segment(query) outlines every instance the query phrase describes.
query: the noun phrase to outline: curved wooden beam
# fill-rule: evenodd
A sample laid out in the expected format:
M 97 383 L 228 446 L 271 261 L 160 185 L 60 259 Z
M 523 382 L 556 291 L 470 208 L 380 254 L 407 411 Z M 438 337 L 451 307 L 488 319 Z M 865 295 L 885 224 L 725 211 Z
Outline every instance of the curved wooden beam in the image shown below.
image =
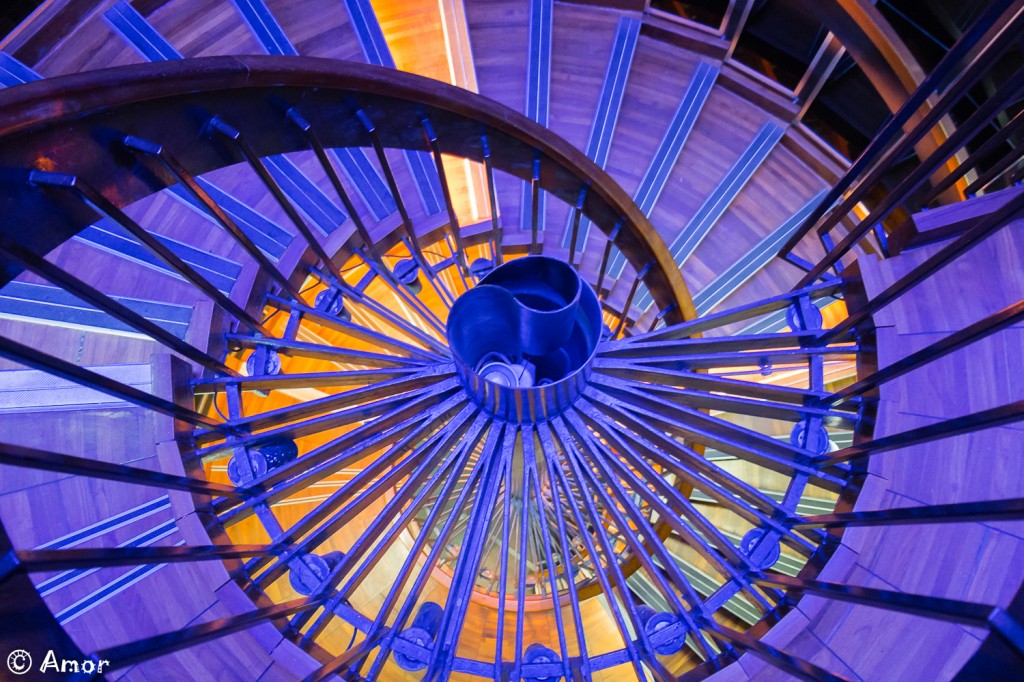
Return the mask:
M 896 112 L 925 77 L 926 73 L 889 23 L 873 3 L 868 0 L 798 0 L 799 5 L 807 12 L 815 17 L 833 33 L 864 73 L 891 112 Z M 945 136 L 937 129 L 916 146 L 918 153 L 926 156 L 945 140 Z M 909 128 L 928 111 L 925 109 L 907 124 Z
M 316 129 L 327 147 L 370 146 L 370 138 L 354 112 L 362 110 L 386 148 L 428 149 L 417 123 L 426 115 L 436 130 L 442 153 L 482 160 L 480 135 L 486 131 L 495 168 L 529 180 L 535 149 L 542 157 L 541 186 L 571 204 L 584 184 L 589 185 L 584 211 L 607 235 L 621 218 L 624 224 L 616 243 L 637 270 L 653 263 L 646 283 L 661 308 L 673 307 L 668 323 L 697 316 L 679 270 L 658 233 L 625 192 L 595 163 L 551 131 L 488 98 L 427 78 L 370 65 L 307 57 L 246 56 L 216 57 L 132 65 L 42 80 L 0 91 L 0 167 L 51 170 L 83 177 L 113 203 L 121 207 L 174 183 L 174 179 L 143 172 L 119 144 L 126 133 L 164 146 L 196 175 L 242 161 L 236 151 L 202 134 L 213 114 L 239 129 L 260 157 L 309 148 L 299 130 L 288 128 L 284 112 L 295 106 Z M 53 195 L 25 184 L 16 172 L 14 179 L 0 176 L 0 209 L 26 217 L 39 227 L 31 239 L 12 234 L 38 253 L 44 253 L 91 222 L 89 213 L 68 205 L 65 214 L 53 216 Z

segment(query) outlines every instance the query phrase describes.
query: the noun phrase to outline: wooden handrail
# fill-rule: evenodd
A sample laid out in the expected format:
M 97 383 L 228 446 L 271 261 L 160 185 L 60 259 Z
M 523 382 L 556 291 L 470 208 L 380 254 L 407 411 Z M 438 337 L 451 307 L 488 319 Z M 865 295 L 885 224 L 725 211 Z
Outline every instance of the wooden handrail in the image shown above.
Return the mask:
M 416 123 L 427 115 L 436 129 L 440 152 L 482 161 L 481 135 L 486 133 L 493 167 L 529 181 L 535 152 L 542 157 L 541 187 L 573 205 L 583 184 L 589 185 L 584 212 L 607 235 L 622 218 L 616 244 L 637 269 L 653 262 L 645 282 L 662 310 L 674 304 L 669 323 L 697 316 L 678 268 L 654 227 L 610 176 L 574 147 L 538 124 L 492 100 L 455 87 L 415 75 L 370 65 L 306 57 L 245 56 L 208 58 L 132 65 L 47 79 L 0 91 L 0 167 L 52 170 L 84 177 L 115 205 L 124 206 L 173 183 L 172 178 L 140 173 L 120 152 L 118 142 L 126 133 L 163 145 L 195 175 L 239 162 L 238 151 L 198 133 L 215 114 L 239 129 L 260 157 L 309 148 L 306 138 L 285 123 L 287 109 L 297 107 L 318 132 L 325 147 L 371 146 L 367 135 L 353 114 L 361 108 L 373 123 L 384 146 L 428 150 Z M 87 225 L 91 217 L 80 211 L 54 212 L 39 190 L 31 191 L 16 177 L 0 184 L 0 198 L 9 213 L 24 215 L 40 227 L 31 242 L 23 244 L 39 253 L 51 248 Z

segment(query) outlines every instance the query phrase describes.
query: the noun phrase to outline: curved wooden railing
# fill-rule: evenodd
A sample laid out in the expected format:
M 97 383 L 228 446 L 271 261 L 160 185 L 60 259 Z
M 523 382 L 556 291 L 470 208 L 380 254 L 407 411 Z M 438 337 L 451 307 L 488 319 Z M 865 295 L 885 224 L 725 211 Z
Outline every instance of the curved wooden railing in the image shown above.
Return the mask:
M 76 176 L 118 208 L 168 185 L 168 178 L 138 173 L 126 160 L 123 139 L 127 134 L 162 146 L 193 176 L 244 160 L 244 152 L 203 136 L 214 116 L 237 130 L 257 157 L 311 148 L 299 125 L 285 125 L 288 110 L 298 110 L 326 148 L 353 146 L 431 150 L 421 122 L 432 125 L 441 153 L 484 161 L 484 136 L 493 167 L 533 183 L 574 206 L 585 189 L 582 213 L 612 239 L 636 270 L 671 323 L 696 316 L 681 276 L 658 234 L 625 193 L 590 159 L 535 123 L 490 100 L 432 80 L 379 67 L 321 59 L 252 56 L 210 58 L 133 66 L 50 79 L 0 92 L 2 150 L 0 164 L 11 169 L 35 169 Z M 15 183 L 6 192 L 7 209 L 32 218 L 37 227 L 30 236 L 11 230 L 7 236 L 38 253 L 44 253 L 91 222 L 80 210 L 61 215 L 45 210 L 39 191 Z

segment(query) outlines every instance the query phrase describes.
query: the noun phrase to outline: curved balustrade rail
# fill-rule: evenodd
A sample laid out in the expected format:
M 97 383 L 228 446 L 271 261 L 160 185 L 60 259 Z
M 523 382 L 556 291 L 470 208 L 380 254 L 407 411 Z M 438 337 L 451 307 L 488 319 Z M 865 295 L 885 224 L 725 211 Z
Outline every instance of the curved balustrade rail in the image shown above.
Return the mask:
M 651 264 L 643 279 L 670 322 L 694 315 L 682 278 L 655 230 L 623 191 L 586 156 L 535 123 L 490 100 L 429 79 L 374 66 L 309 58 L 252 56 L 208 58 L 138 65 L 43 80 L 0 92 L 2 154 L 0 164 L 16 176 L 3 197 L 4 209 L 39 226 L 29 234 L 10 229 L 7 237 L 43 254 L 95 219 L 85 207 L 62 200 L 67 213 L 53 210 L 51 195 L 38 186 L 66 187 L 102 213 L 117 215 L 115 210 L 177 181 L 163 168 L 140 169 L 131 150 L 150 147 L 153 154 L 168 153 L 192 177 L 235 163 L 257 161 L 263 157 L 312 148 L 356 147 L 381 148 L 423 149 L 477 160 L 529 182 L 575 206 L 583 188 L 586 192 L 580 211 L 606 233 L 616 232 L 614 242 L 639 272 Z M 60 177 L 20 177 L 17 169 L 55 171 Z M 6 279 L 17 273 L 8 262 Z M 531 250 L 537 249 L 535 225 Z

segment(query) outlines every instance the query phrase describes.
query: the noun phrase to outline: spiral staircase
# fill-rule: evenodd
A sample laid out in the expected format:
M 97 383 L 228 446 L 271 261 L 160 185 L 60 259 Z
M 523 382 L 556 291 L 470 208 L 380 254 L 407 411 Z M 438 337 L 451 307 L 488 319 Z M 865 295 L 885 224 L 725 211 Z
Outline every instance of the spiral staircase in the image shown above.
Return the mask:
M 1024 666 L 1024 630 L 1020 364 L 1024 245 L 1019 165 L 1022 2 L 990 2 L 926 75 L 869 3 L 811 3 L 823 30 L 804 80 L 786 87 L 752 68 L 740 36 L 766 4 L 736 0 L 713 29 L 665 14 L 661 3 L 504 0 L 422 3 L 233 0 L 49 1 L 0 42 L 0 197 L 5 209 L 0 297 L 0 500 L 4 655 L 22 649 L 36 662 L 21 679 L 341 680 L 1012 679 Z M 837 65 L 857 62 L 891 113 L 857 153 L 835 151 L 842 135 L 803 122 L 815 97 L 834 85 Z M 67 668 L 39 668 L 51 649 Z

